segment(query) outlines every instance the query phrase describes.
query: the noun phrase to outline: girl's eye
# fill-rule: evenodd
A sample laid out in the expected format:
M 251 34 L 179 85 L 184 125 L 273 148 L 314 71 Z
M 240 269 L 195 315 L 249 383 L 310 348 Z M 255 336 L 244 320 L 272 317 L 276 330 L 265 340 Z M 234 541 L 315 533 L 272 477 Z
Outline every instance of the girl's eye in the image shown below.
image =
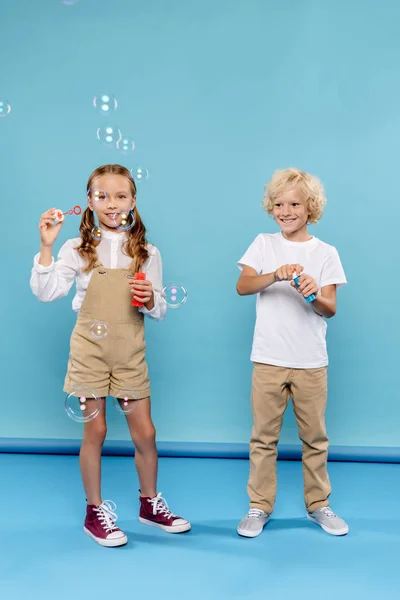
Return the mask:
M 275 207 L 279 207 L 282 205 L 279 203 L 275 203 Z
M 292 203 L 292 206 L 296 207 L 299 206 L 299 203 Z

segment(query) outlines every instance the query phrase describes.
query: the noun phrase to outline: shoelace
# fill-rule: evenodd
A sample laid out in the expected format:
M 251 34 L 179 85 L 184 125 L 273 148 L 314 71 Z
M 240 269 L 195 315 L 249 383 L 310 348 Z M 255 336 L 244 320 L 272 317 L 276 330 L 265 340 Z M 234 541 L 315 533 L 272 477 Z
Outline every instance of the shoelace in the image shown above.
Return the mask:
M 98 507 L 93 509 L 98 515 L 99 520 L 102 526 L 106 532 L 112 532 L 118 528 L 114 525 L 118 518 L 115 512 L 116 508 L 116 504 L 110 500 L 106 500 Z
M 162 496 L 160 491 L 157 496 L 151 499 L 148 499 L 148 502 L 152 505 L 153 509 L 153 515 L 160 514 L 164 514 L 167 518 L 176 517 L 169 509 L 168 505 L 166 501 Z
M 320 511 L 328 518 L 336 518 L 337 516 L 329 507 L 325 507 Z
M 256 508 L 251 508 L 246 516 L 246 518 L 260 518 L 263 514 L 265 512 L 261 510 Z

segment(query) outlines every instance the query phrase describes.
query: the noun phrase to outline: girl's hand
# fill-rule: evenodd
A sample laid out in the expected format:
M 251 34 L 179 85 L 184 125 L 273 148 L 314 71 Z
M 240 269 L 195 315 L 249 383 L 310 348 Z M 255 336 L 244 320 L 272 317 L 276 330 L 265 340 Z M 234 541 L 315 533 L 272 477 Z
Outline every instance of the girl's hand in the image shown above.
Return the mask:
M 154 307 L 154 293 L 152 284 L 150 280 L 141 280 L 129 279 L 129 284 L 131 287 L 131 292 L 135 300 L 144 304 L 149 311 Z
M 312 277 L 306 274 L 301 274 L 298 282 L 299 286 L 297 288 L 294 281 L 291 282 L 291 285 L 296 288 L 297 291 L 302 294 L 304 298 L 306 298 L 313 294 L 317 295 L 318 291 L 318 286 L 315 281 Z
M 296 270 L 298 276 L 305 268 L 299 264 L 288 264 L 280 267 L 275 271 L 275 282 L 287 280 L 292 280 L 293 276 L 293 270 Z
M 54 222 L 56 214 L 56 209 L 52 208 L 42 214 L 39 224 L 40 237 L 42 245 L 46 247 L 51 247 L 54 243 L 58 235 L 63 224 L 62 222 L 54 226 L 51 224 Z

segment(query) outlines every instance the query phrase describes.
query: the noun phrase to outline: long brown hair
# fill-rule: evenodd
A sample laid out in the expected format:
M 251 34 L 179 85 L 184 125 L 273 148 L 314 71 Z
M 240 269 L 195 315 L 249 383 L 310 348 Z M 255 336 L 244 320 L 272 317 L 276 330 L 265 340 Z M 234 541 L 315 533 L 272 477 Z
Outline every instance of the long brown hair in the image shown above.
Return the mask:
M 146 230 L 139 213 L 136 207 L 133 210 L 135 222 L 134 227 L 127 231 L 127 238 L 123 246 L 123 252 L 132 259 L 130 270 L 132 274 L 140 270 L 149 257 L 147 247 Z M 100 242 L 92 238 L 92 232 L 96 225 L 93 213 L 88 206 L 83 213 L 80 226 L 81 239 L 82 239 L 80 246 L 76 248 L 77 253 L 87 262 L 83 272 L 88 272 L 93 269 L 98 259 L 96 248 Z M 129 170 L 121 165 L 115 164 L 108 164 L 95 169 L 89 178 L 87 185 L 87 194 L 89 194 L 95 179 L 100 176 L 106 174 L 122 175 L 128 179 L 131 189 L 132 197 L 136 197 L 136 186 Z

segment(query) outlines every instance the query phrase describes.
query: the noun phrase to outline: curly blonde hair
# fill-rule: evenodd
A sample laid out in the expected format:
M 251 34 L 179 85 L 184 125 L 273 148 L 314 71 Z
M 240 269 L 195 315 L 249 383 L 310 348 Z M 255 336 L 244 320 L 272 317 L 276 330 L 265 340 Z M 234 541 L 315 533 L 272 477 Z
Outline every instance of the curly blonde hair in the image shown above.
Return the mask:
M 140 270 L 149 257 L 147 246 L 146 229 L 136 207 L 133 209 L 134 215 L 135 223 L 133 228 L 127 231 L 127 238 L 123 245 L 123 250 L 126 255 L 132 258 L 132 262 L 129 269 L 132 274 Z M 91 234 L 94 227 L 96 226 L 93 212 L 87 207 L 83 213 L 79 230 L 81 234 L 81 244 L 76 249 L 78 254 L 87 262 L 83 272 L 90 272 L 94 267 L 98 259 L 96 248 L 101 241 L 93 239 Z M 128 179 L 133 199 L 136 197 L 136 186 L 129 170 L 121 165 L 115 164 L 108 164 L 95 169 L 89 178 L 87 185 L 87 194 L 88 196 L 96 178 L 102 175 L 107 174 L 122 175 Z
M 274 172 L 269 183 L 265 185 L 262 205 L 265 211 L 270 215 L 273 213 L 274 204 L 281 194 L 294 188 L 299 189 L 305 199 L 309 216 L 308 223 L 315 224 L 321 219 L 326 201 L 325 191 L 321 182 L 317 177 L 294 168 L 288 168 L 283 170 L 278 170 Z

